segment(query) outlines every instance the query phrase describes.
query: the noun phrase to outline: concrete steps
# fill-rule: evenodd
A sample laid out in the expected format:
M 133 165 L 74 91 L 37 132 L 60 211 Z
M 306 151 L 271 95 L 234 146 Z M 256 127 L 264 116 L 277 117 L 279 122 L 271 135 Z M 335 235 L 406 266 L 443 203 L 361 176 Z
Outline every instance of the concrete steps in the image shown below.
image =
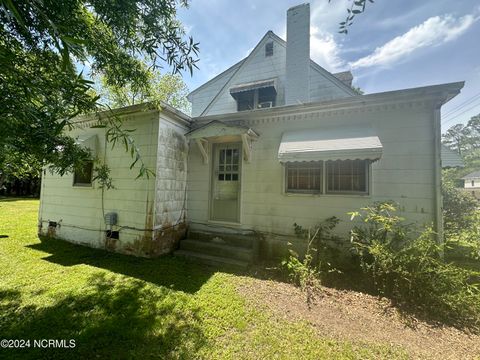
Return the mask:
M 255 240 L 252 236 L 244 235 L 225 234 L 198 232 L 189 232 L 187 239 L 181 240 L 179 245 L 179 249 L 174 254 L 193 259 L 206 264 L 218 266 L 231 266 L 240 269 L 245 269 L 254 261 Z
M 249 263 L 228 258 L 221 257 L 208 255 L 196 252 L 187 251 L 183 250 L 178 250 L 174 252 L 176 256 L 180 256 L 188 258 L 204 264 L 215 266 L 229 267 L 240 270 L 244 270 L 248 268 Z

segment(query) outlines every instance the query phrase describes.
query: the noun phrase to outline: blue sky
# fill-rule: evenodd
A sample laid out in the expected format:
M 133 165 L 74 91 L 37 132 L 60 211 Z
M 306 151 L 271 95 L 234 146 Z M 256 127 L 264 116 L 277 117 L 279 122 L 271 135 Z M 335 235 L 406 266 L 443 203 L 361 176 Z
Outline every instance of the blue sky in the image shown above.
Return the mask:
M 464 123 L 480 112 L 480 3 L 476 0 L 431 0 L 427 1 L 409 0 L 376 0 L 374 4 L 368 4 L 366 13 L 358 16 L 346 36 L 338 33 L 338 23 L 344 20 L 349 0 L 317 0 L 311 2 L 311 57 L 330 72 L 351 70 L 354 76 L 354 83 L 367 93 L 371 93 L 464 80 L 466 83 L 462 93 L 442 108 L 442 131 L 457 123 Z M 260 0 L 192 0 L 189 9 L 180 9 L 179 16 L 187 31 L 200 45 L 200 57 L 199 68 L 192 76 L 185 74 L 184 79 L 191 91 L 246 56 L 269 29 L 285 39 L 287 9 L 302 2 L 296 1 Z

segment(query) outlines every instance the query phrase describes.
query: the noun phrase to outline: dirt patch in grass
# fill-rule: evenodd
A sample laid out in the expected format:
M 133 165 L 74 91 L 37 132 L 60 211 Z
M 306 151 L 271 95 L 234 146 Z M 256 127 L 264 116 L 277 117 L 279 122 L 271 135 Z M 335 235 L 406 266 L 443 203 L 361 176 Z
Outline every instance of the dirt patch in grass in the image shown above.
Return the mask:
M 320 336 L 326 336 L 340 340 L 347 340 L 355 342 L 382 344 L 404 348 L 412 358 L 433 359 L 480 359 L 480 336 L 466 333 L 454 328 L 445 326 L 436 326 L 411 318 L 402 317 L 399 311 L 386 299 L 376 297 L 359 292 L 339 290 L 323 287 L 310 309 L 306 305 L 305 296 L 299 289 L 292 285 L 275 281 L 254 279 L 248 278 L 237 289 L 253 307 L 266 308 L 276 316 L 291 321 L 305 320 L 316 328 Z

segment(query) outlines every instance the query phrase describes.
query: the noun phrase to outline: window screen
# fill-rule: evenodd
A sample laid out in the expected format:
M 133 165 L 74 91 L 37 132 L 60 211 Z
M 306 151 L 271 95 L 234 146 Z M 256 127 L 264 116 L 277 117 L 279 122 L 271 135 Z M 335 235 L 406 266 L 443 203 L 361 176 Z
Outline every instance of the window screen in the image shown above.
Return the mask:
M 322 180 L 323 166 L 322 162 L 301 162 L 297 163 L 286 163 L 286 192 L 311 193 L 322 193 Z
M 343 192 L 362 193 L 368 193 L 368 166 L 369 162 L 366 160 L 347 160 L 341 161 L 326 161 L 327 193 Z
M 253 90 L 251 91 L 246 91 L 238 94 L 237 99 L 237 110 L 240 111 L 249 110 L 253 110 L 255 107 L 254 103 L 255 91 Z

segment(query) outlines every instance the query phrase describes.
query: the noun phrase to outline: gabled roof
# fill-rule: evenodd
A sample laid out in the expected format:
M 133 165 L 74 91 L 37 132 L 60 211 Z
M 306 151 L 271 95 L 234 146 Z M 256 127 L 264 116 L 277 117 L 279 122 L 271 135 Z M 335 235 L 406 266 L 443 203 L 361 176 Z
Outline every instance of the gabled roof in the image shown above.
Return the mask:
M 247 57 L 246 57 L 229 68 L 189 93 L 188 98 L 190 99 L 192 95 L 202 89 L 230 71 L 232 72 L 226 83 L 218 93 L 222 92 L 224 88 L 228 85 L 238 71 L 256 51 L 260 44 L 268 37 L 276 41 L 280 46 L 286 47 L 286 41 L 281 38 L 270 30 L 269 30 L 257 44 Z M 329 80 L 348 93 L 352 95 L 357 95 L 355 91 L 342 80 L 347 78 L 350 72 L 346 72 L 335 74 L 335 75 L 329 72 L 312 60 L 310 60 L 311 67 L 322 74 Z M 214 102 L 217 96 L 215 96 L 205 110 Z
M 463 177 L 462 179 L 467 180 L 469 179 L 480 178 L 480 170 L 478 171 L 476 171 L 469 174 Z

